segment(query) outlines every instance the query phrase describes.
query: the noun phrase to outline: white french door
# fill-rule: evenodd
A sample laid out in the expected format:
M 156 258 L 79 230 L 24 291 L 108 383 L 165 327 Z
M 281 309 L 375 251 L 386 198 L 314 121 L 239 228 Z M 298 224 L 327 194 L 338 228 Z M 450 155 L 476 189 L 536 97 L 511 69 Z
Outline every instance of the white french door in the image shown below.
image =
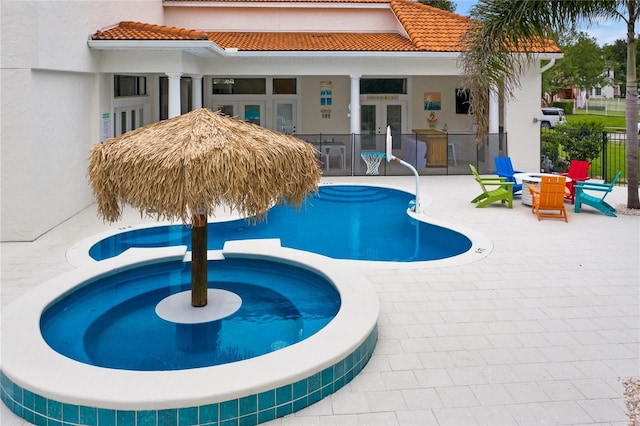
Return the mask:
M 295 134 L 297 131 L 297 101 L 293 100 L 276 100 L 274 103 L 274 110 L 275 112 L 274 117 L 275 123 L 274 121 L 275 130 L 287 134 Z
M 120 136 L 120 135 L 143 126 L 146 122 L 145 117 L 145 104 L 138 104 L 140 105 L 123 106 L 114 108 L 114 137 Z
M 393 143 L 393 149 L 400 149 L 401 134 L 406 131 L 407 101 L 363 101 L 361 105 L 361 121 L 362 143 L 362 150 L 368 150 L 385 151 L 384 144 L 385 138 L 378 136 L 385 134 L 387 126 L 391 127 Z

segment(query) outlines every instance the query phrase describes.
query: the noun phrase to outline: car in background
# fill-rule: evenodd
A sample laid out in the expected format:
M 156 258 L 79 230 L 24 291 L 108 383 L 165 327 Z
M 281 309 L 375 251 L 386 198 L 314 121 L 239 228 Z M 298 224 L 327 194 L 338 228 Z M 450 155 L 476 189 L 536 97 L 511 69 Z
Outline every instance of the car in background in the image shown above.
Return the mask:
M 558 124 L 562 124 L 566 123 L 564 112 L 563 108 L 551 107 L 541 108 L 541 114 L 538 120 L 542 128 L 554 128 Z

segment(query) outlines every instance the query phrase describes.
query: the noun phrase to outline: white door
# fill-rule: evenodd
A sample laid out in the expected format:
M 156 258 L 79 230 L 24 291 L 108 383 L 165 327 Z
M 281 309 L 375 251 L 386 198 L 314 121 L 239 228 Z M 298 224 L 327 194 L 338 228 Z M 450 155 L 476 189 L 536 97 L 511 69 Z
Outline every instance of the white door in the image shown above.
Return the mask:
M 114 137 L 119 136 L 129 131 L 137 129 L 145 124 L 145 109 L 144 105 L 134 105 L 130 106 L 114 107 Z
M 406 131 L 407 102 L 403 101 L 364 101 L 361 106 L 361 121 L 362 143 L 362 150 L 373 150 L 381 152 L 385 152 L 384 145 L 387 125 L 391 127 L 393 143 L 393 149 L 401 149 L 401 134 Z
M 213 105 L 215 106 L 211 109 L 220 111 L 227 115 L 241 119 L 261 126 L 265 126 L 265 103 L 259 101 L 255 102 L 247 101 L 232 101 Z
M 274 126 L 277 131 L 287 134 L 295 134 L 297 131 L 297 102 L 293 100 L 287 100 L 285 101 L 274 101 L 274 109 L 275 113 L 274 117 L 275 121 Z

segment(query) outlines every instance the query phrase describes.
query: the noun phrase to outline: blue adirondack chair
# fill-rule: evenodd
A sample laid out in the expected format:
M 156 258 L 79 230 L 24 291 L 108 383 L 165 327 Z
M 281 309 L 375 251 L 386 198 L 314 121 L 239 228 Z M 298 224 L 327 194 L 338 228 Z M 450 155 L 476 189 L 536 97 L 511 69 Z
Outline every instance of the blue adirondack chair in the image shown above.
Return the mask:
M 616 217 L 616 209 L 605 201 L 604 200 L 607 194 L 611 192 L 615 184 L 621 175 L 620 170 L 610 184 L 603 183 L 599 183 L 588 181 L 580 181 L 575 184 L 575 201 L 574 210 L 577 214 L 580 212 L 582 204 L 588 205 L 596 209 L 609 216 Z M 602 195 L 598 196 L 585 193 L 584 191 L 594 191 L 602 193 Z
M 496 166 L 496 170 L 495 173 L 500 177 L 504 177 L 507 182 L 513 182 L 513 190 L 514 194 L 522 191 L 522 184 L 518 184 L 515 179 L 513 175 L 516 173 L 523 173 L 513 169 L 512 161 L 511 161 L 510 157 L 495 157 L 494 162 Z

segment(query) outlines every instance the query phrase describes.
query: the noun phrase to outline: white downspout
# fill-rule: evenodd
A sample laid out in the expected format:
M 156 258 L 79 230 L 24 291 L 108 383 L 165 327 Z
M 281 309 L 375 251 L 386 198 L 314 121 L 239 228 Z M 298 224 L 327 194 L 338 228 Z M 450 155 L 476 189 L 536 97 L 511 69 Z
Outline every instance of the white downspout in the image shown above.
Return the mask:
M 552 58 L 549 63 L 545 65 L 545 66 L 541 68 L 541 74 L 543 73 L 555 65 L 556 59 L 554 58 Z

